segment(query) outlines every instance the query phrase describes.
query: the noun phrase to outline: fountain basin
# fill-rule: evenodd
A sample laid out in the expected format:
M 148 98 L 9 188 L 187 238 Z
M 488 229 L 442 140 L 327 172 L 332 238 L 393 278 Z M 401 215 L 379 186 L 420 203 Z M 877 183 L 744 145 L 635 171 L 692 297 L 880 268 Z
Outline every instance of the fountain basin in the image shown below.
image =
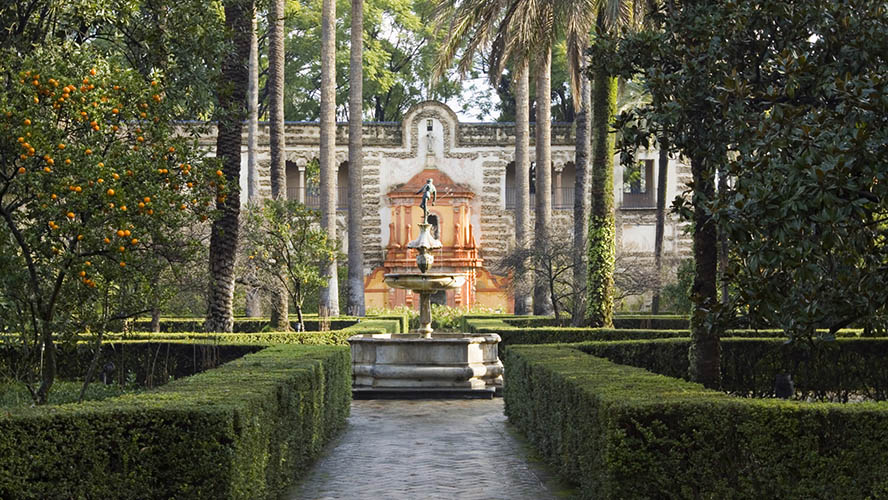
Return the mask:
M 419 293 L 426 292 L 433 292 L 461 287 L 465 282 L 465 276 L 461 274 L 437 273 L 392 273 L 384 275 L 384 280 L 387 285 L 394 288 L 409 289 Z
M 353 387 L 356 392 L 377 390 L 382 392 L 395 390 L 408 391 L 485 391 L 491 394 L 503 384 L 503 366 L 498 357 L 497 345 L 501 338 L 497 334 L 475 335 L 459 333 L 438 333 L 429 338 L 419 334 L 366 334 L 353 336 L 349 339 L 352 359 Z

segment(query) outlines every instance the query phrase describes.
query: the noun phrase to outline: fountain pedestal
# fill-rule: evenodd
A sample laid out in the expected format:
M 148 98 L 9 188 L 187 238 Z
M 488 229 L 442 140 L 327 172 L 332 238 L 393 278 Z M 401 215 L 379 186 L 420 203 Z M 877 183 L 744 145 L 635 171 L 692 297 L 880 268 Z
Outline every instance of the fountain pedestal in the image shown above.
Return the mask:
M 420 295 L 420 328 L 408 334 L 367 334 L 352 336 L 349 340 L 351 348 L 353 375 L 353 390 L 355 397 L 492 397 L 503 382 L 503 366 L 498 357 L 499 336 L 495 334 L 477 335 L 462 333 L 434 333 L 431 324 L 431 295 L 437 291 L 458 288 L 465 283 L 465 275 L 449 273 L 426 273 L 434 260 L 430 250 L 441 247 L 441 243 L 432 237 L 427 222 L 420 225 L 420 235 L 407 246 L 418 250 L 417 263 L 421 273 L 388 274 L 384 277 L 386 284 L 392 287 L 412 290 Z

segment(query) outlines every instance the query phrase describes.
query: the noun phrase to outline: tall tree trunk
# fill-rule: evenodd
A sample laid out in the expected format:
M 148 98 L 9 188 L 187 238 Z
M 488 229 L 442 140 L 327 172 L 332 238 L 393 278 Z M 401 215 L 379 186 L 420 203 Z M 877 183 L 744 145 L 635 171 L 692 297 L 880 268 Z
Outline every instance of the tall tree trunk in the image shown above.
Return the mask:
M 660 292 L 662 280 L 662 262 L 663 244 L 665 228 L 665 209 L 669 155 L 669 147 L 666 139 L 661 139 L 658 160 L 658 174 L 656 220 L 655 233 L 655 267 L 657 279 L 657 286 L 652 297 L 651 312 L 654 314 L 658 314 L 660 310 Z
M 689 375 L 692 380 L 711 388 L 720 388 L 720 352 L 719 331 L 713 321 L 707 321 L 717 304 L 717 233 L 716 228 L 705 207 L 705 203 L 713 198 L 715 193 L 715 183 L 713 171 L 702 159 L 692 159 L 691 164 L 694 186 L 693 202 L 694 216 L 693 248 L 695 261 L 695 275 L 691 292 L 695 307 L 691 320 L 691 346 L 689 352 Z
M 572 325 L 581 326 L 585 321 L 586 313 L 587 259 L 586 244 L 588 237 L 589 192 L 588 169 L 591 144 L 590 138 L 591 120 L 591 83 L 585 75 L 581 77 L 580 90 L 580 108 L 576 115 L 576 129 L 575 170 L 576 174 L 573 215 L 574 220 L 573 243 L 573 267 L 574 309 L 572 313 Z M 580 69 L 585 74 L 585 62 Z M 583 55 L 587 51 L 584 46 Z
M 234 43 L 234 50 L 229 52 L 223 61 L 218 97 L 219 110 L 216 155 L 222 162 L 222 170 L 226 181 L 227 193 L 216 201 L 220 215 L 212 225 L 209 254 L 210 280 L 207 316 L 204 328 L 208 331 L 231 332 L 233 325 L 233 313 L 232 306 L 239 227 L 241 150 L 243 122 L 246 117 L 246 93 L 248 82 L 251 22 L 254 5 L 253 0 L 226 0 L 224 4 L 225 22 Z
M 336 237 L 336 176 L 335 153 L 336 126 L 335 117 L 335 0 L 323 0 L 322 5 L 321 88 L 320 123 L 320 195 L 321 225 L 332 242 Z M 321 275 L 327 279 L 326 286 L 322 287 L 320 292 L 319 311 L 321 315 L 337 316 L 339 314 L 337 269 L 336 259 L 321 264 Z
M 351 13 L 349 86 L 349 118 L 348 223 L 348 294 L 347 313 L 352 316 L 364 316 L 365 312 L 364 293 L 363 234 L 362 137 L 363 103 L 363 88 L 362 84 L 363 72 L 362 64 L 363 34 L 363 0 L 352 0 Z
M 717 229 L 718 233 L 718 282 L 720 283 L 721 299 L 721 304 L 726 305 L 729 300 L 729 284 L 727 278 L 728 254 L 729 249 L 726 234 L 721 230 Z M 720 195 L 724 195 L 728 191 L 727 178 L 724 172 L 720 172 L 718 178 L 718 190 Z
M 552 182 L 551 147 L 551 47 L 546 47 L 540 57 L 536 83 L 536 111 L 535 134 L 536 171 L 535 188 L 535 223 L 534 228 L 536 245 L 541 248 L 545 243 L 552 220 Z M 533 306 L 535 315 L 549 315 L 553 313 L 553 306 L 548 290 L 548 284 L 545 279 L 537 275 L 535 279 L 534 290 L 534 302 Z
M 611 123 L 616 112 L 617 79 L 603 72 L 599 71 L 594 74 L 592 102 L 593 123 L 591 209 L 588 241 L 589 269 L 587 315 L 591 326 L 598 327 L 612 327 L 613 311 L 615 250 L 615 222 L 613 193 L 614 189 L 613 177 L 614 161 L 614 135 L 610 132 Z
M 254 8 L 252 19 L 251 41 L 249 71 L 248 102 L 248 165 L 247 174 L 248 204 L 254 206 L 259 202 L 257 157 L 258 139 L 258 80 L 259 66 L 257 21 L 256 12 Z M 245 294 L 245 315 L 252 318 L 261 316 L 261 296 L 258 289 L 247 283 Z
M 515 67 L 515 121 L 516 133 L 515 156 L 515 183 L 516 199 L 515 208 L 516 246 L 523 251 L 530 247 L 530 168 L 529 145 L 529 72 L 528 63 L 526 59 Z M 532 296 L 530 292 L 532 277 L 527 271 L 529 263 L 525 263 L 524 268 L 515 274 L 516 286 L 514 313 L 518 315 L 531 315 L 533 304 Z
M 269 33 L 269 65 L 268 70 L 270 149 L 271 162 L 270 167 L 271 193 L 273 199 L 282 200 L 286 198 L 285 138 L 284 129 L 284 0 L 272 0 L 269 5 L 268 17 Z M 275 330 L 285 331 L 289 329 L 287 290 L 282 281 L 276 280 L 272 290 L 271 325 Z M 279 269 L 282 276 L 285 270 Z

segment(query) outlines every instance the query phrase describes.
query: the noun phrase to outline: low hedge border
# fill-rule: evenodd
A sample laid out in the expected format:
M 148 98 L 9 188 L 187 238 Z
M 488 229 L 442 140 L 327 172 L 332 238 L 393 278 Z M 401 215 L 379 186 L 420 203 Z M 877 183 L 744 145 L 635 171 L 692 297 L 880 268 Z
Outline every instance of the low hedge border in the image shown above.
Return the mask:
M 349 350 L 338 346 L 306 346 L 280 345 L 252 354 L 212 370 L 173 382 L 154 391 L 92 403 L 33 408 L 0 412 L 0 498 L 276 498 L 320 453 L 324 445 L 344 427 L 349 410 L 351 390 Z
M 409 318 L 405 315 L 393 314 L 391 315 L 382 315 L 363 318 L 342 316 L 330 319 L 328 331 L 341 330 L 349 328 L 375 328 L 381 326 L 389 333 L 402 333 L 408 330 Z M 159 322 L 160 333 L 203 332 L 204 318 L 161 318 Z M 233 333 L 272 333 L 268 318 L 236 318 L 233 323 Z M 133 321 L 133 331 L 138 332 L 151 332 L 151 319 L 139 318 Z M 306 332 L 318 332 L 321 320 L 315 316 L 303 318 Z M 291 318 L 290 324 L 291 330 L 295 332 L 298 327 L 298 322 Z
M 831 401 L 847 401 L 854 397 L 883 401 L 888 399 L 888 338 L 840 338 L 835 341 L 801 342 L 787 344 L 783 339 L 763 338 L 723 338 L 721 344 L 722 389 L 733 394 L 748 397 L 773 397 L 776 374 L 790 372 L 795 388 L 795 397 L 804 400 Z M 586 353 L 606 358 L 616 363 L 638 367 L 660 374 L 677 378 L 687 378 L 689 339 L 662 339 L 645 341 L 593 342 L 577 344 L 576 348 Z
M 865 403 L 850 405 L 736 398 L 695 384 L 595 357 L 569 345 L 543 346 L 514 346 L 506 351 L 505 366 L 510 379 L 504 388 L 506 414 L 546 459 L 560 468 L 564 476 L 578 481 L 582 498 L 643 498 L 882 498 L 888 496 L 888 452 L 888 403 Z
M 620 315 L 613 318 L 613 326 L 617 329 L 654 329 L 677 330 L 687 330 L 690 325 L 688 316 L 678 315 Z M 557 319 L 553 317 L 541 316 L 533 316 L 531 317 L 504 317 L 503 321 L 511 326 L 536 328 L 541 327 L 559 327 L 568 326 L 569 320 L 565 318 Z
M 664 338 L 686 338 L 691 335 L 688 329 L 673 330 L 665 329 L 615 329 L 564 327 L 525 327 L 513 325 L 517 321 L 500 318 L 485 318 L 466 320 L 466 331 L 483 334 L 496 333 L 502 337 L 501 345 L 527 344 L 570 343 L 590 341 L 642 340 Z M 787 338 L 782 330 L 731 330 L 726 333 L 725 338 Z M 838 331 L 837 338 L 854 338 L 860 335 L 861 329 L 846 329 Z

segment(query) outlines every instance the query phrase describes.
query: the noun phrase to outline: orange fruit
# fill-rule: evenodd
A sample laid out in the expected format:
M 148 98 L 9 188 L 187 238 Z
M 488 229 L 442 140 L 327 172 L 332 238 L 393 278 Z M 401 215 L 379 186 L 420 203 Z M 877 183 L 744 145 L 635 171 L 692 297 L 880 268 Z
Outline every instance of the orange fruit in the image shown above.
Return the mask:
M 87 155 L 91 155 L 92 154 L 92 150 L 90 149 L 86 149 L 84 153 Z
M 98 178 L 96 182 L 101 184 L 102 183 L 104 182 L 103 178 Z
M 79 276 L 84 277 L 86 276 L 86 272 L 84 271 L 80 271 L 79 274 Z
M 126 263 L 122 261 L 120 263 L 120 267 L 125 267 L 126 265 Z
M 135 238 L 131 240 L 131 244 L 133 245 L 137 245 L 139 241 L 139 240 Z
M 63 143 L 61 143 L 58 145 L 58 149 L 63 149 L 67 146 Z
M 121 246 L 119 248 L 120 253 L 121 252 L 125 252 L 125 247 Z
M 131 235 L 131 231 L 129 230 L 125 230 L 124 233 L 125 236 L 128 237 Z
M 151 200 L 151 198 L 149 197 L 144 197 L 143 200 L 145 203 L 149 203 Z
M 107 192 L 107 193 L 109 196 L 113 196 L 115 193 L 116 192 L 112 189 L 108 189 Z
M 69 219 L 73 219 L 75 216 L 76 215 L 72 212 L 69 212 L 66 214 Z
M 106 237 L 106 238 L 103 239 L 103 241 L 105 244 L 109 244 L 110 243 L 110 239 Z
M 27 118 L 26 117 L 23 122 L 25 126 L 30 126 L 31 124 L 31 120 Z
M 119 208 L 123 211 L 126 211 L 127 209 L 128 208 L 124 205 L 123 205 Z
M 125 231 L 123 230 L 118 230 L 116 233 L 118 237 L 124 237 L 125 235 Z
M 19 167 L 18 172 L 20 174 L 24 174 L 26 171 L 27 170 L 23 167 Z

